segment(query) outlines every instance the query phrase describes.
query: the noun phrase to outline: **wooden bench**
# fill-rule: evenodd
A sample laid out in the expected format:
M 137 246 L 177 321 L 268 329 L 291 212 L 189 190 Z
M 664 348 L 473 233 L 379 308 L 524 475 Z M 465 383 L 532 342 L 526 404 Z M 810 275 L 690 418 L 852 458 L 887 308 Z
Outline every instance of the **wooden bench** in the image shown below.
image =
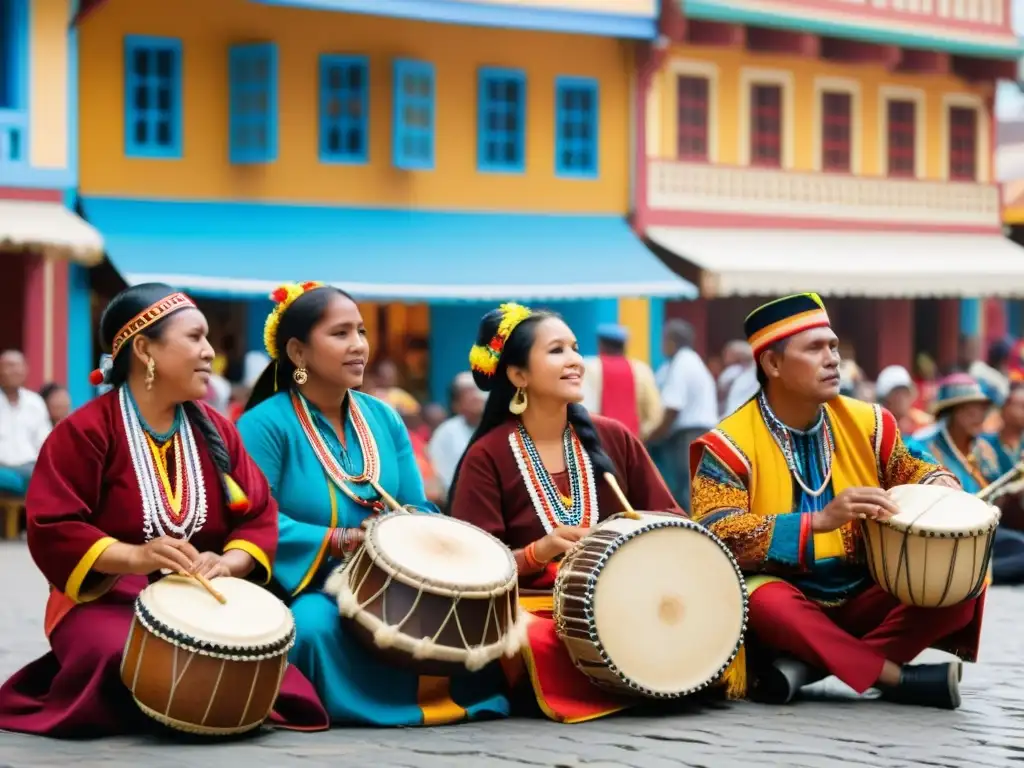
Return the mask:
M 3 519 L 3 538 L 7 540 L 17 540 L 20 536 L 20 530 L 21 514 L 24 507 L 24 499 L 20 497 L 10 496 L 0 496 L 0 515 Z

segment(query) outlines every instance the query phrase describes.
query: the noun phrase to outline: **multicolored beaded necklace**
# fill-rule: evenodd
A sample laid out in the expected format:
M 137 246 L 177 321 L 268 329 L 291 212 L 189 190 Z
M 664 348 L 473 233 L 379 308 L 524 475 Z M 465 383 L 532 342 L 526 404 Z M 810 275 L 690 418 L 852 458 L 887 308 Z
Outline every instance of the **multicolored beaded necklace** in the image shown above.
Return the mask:
M 198 449 L 190 423 L 179 405 L 171 430 L 161 434 L 151 429 L 142 418 L 127 386 L 121 386 L 118 396 L 121 414 L 133 466 L 139 486 L 143 513 L 143 531 L 146 541 L 167 535 L 188 539 L 202 529 L 207 517 L 207 496 Z M 172 450 L 174 455 L 173 478 L 169 473 L 168 454 Z
M 835 443 L 830 424 L 823 408 L 820 414 L 819 420 L 811 430 L 818 429 L 819 451 L 821 458 L 821 475 L 824 479 L 822 485 L 816 489 L 809 488 L 802 476 L 796 460 L 790 428 L 781 422 L 771 409 L 762 390 L 758 397 L 758 404 L 762 417 L 783 455 L 788 469 L 796 482 L 807 495 L 813 498 L 821 496 L 829 486 L 832 478 L 833 458 Z
M 358 398 L 350 392 L 348 398 L 348 411 L 363 459 L 363 470 L 357 475 L 350 475 L 344 470 L 317 426 L 307 400 L 297 391 L 291 390 L 292 403 L 300 424 L 314 453 L 330 479 L 349 499 L 361 506 L 377 510 L 384 509 L 381 501 L 361 498 L 351 487 L 352 484 L 378 483 L 381 469 L 378 450 L 374 436 L 358 405 Z
M 596 523 L 598 512 L 597 494 L 592 465 L 588 456 L 571 425 L 567 425 L 563 437 L 563 449 L 571 496 L 567 498 L 560 492 L 553 478 L 544 466 L 535 444 L 521 421 L 509 436 L 510 446 L 536 512 L 546 532 L 551 532 L 556 526 L 577 526 L 590 527 Z

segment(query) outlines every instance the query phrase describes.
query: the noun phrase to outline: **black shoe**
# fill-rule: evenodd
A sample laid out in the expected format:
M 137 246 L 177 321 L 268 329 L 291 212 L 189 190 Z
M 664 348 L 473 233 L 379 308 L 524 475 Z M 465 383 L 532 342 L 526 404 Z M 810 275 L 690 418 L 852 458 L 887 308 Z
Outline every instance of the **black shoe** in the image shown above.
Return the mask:
M 758 675 L 757 684 L 752 694 L 753 699 L 762 703 L 775 704 L 788 704 L 793 700 L 802 687 L 824 678 L 826 674 L 798 660 L 787 657 L 780 657 Z
M 883 699 L 897 703 L 946 709 L 957 709 L 961 703 L 961 696 L 959 690 L 959 677 L 962 672 L 962 664 L 958 662 L 935 664 L 922 664 L 903 667 L 899 684 L 882 690 Z

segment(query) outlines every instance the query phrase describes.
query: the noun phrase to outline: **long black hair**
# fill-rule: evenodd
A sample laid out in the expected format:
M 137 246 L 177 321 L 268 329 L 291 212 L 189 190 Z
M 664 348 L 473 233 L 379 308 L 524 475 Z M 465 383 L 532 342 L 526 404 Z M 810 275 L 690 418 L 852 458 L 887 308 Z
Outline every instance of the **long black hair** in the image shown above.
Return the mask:
M 104 349 L 111 351 L 115 336 L 128 322 L 149 307 L 176 292 L 171 286 L 159 283 L 146 283 L 130 287 L 117 294 L 106 307 L 100 319 L 100 340 Z M 185 401 L 182 405 L 190 422 L 202 435 L 213 463 L 222 475 L 229 475 L 231 471 L 230 455 L 221 435 L 205 411 L 195 401 Z M 124 344 L 113 359 L 111 368 L 105 372 L 104 382 L 116 389 L 127 382 L 133 355 L 131 342 Z M 137 334 L 152 340 L 159 340 L 166 330 L 168 321 L 173 313 L 140 330 Z
M 536 339 L 536 329 L 541 322 L 553 318 L 561 319 L 558 314 L 547 311 L 535 311 L 518 325 L 505 341 L 494 374 L 487 375 L 473 368 L 473 377 L 478 387 L 489 394 L 481 420 L 457 466 L 449 492 L 449 500 L 454 497 L 463 461 L 473 444 L 511 418 L 509 406 L 516 393 L 516 388 L 507 376 L 508 367 L 528 368 L 529 355 Z M 598 478 L 607 472 L 618 475 L 614 464 L 603 448 L 598 432 L 586 409 L 581 404 L 571 403 L 568 407 L 568 419 L 587 454 Z M 504 315 L 498 308 L 487 313 L 481 320 L 475 344 L 486 347 L 495 336 Z
M 347 292 L 332 286 L 321 286 L 307 291 L 294 300 L 280 317 L 275 338 L 278 359 L 272 361 L 264 370 L 253 387 L 245 408 L 246 412 L 278 392 L 289 391 L 293 384 L 293 377 L 296 367 L 287 354 L 287 342 L 294 338 L 306 344 L 312 330 L 322 319 L 331 301 L 338 295 L 355 302 Z

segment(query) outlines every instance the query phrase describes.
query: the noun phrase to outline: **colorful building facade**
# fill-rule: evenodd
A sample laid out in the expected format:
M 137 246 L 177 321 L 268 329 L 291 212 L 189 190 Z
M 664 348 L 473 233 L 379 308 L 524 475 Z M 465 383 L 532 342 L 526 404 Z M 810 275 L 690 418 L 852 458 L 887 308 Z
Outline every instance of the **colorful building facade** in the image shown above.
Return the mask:
M 1021 49 L 1012 29 L 1006 0 L 879 0 L 873 3 L 832 0 L 692 0 L 684 4 L 664 3 L 660 23 L 665 44 L 648 48 L 639 63 L 636 227 L 669 264 L 700 287 L 702 299 L 693 303 L 669 303 L 667 311 L 694 321 L 711 351 L 740 333 L 742 317 L 765 296 L 812 289 L 826 295 L 834 321 L 871 375 L 888 363 L 909 364 L 916 351 L 929 351 L 946 365 L 955 361 L 959 334 L 978 334 L 982 314 L 978 296 L 1024 296 L 1024 252 L 1001 235 L 1000 192 L 993 169 L 994 139 L 993 98 L 997 81 L 1014 78 Z
M 67 32 L 76 7 L 68 0 L 0 0 L 0 282 L 8 292 L 0 307 L 0 349 L 17 349 L 25 353 L 29 367 L 29 386 L 37 388 L 47 380 L 69 385 L 69 370 L 82 368 L 82 350 L 93 345 L 88 335 L 88 298 L 75 288 L 85 281 L 85 268 L 102 260 L 102 243 L 98 233 L 73 213 L 77 175 L 76 122 L 77 111 L 75 34 Z M 75 388 L 79 404 L 88 394 L 84 371 L 81 387 Z
M 248 346 L 260 346 L 267 293 L 284 280 L 322 279 L 346 288 L 361 301 L 375 347 L 387 349 L 411 340 L 430 345 L 429 391 L 440 399 L 453 374 L 462 368 L 480 315 L 498 300 L 516 298 L 554 307 L 565 314 L 587 349 L 597 322 L 618 319 L 632 326 L 638 354 L 646 357 L 652 332 L 648 298 L 693 296 L 694 289 L 651 254 L 629 228 L 634 130 L 631 117 L 637 48 L 657 34 L 656 0 L 482 2 L 306 0 L 302 2 L 109 0 L 93 3 L 80 21 L 80 189 L 86 217 L 105 235 L 109 260 L 129 283 L 162 279 L 200 296 L 250 301 Z

